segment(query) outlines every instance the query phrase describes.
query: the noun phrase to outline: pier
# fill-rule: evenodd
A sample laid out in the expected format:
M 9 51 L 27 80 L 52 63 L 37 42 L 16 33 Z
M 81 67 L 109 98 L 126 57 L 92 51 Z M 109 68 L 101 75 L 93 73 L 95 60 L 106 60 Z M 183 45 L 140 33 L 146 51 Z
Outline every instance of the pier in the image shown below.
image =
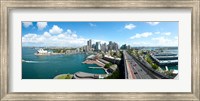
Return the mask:
M 153 55 L 155 56 L 177 56 L 177 54 L 171 53 L 160 53 L 158 54 Z
M 73 75 L 73 79 L 102 79 L 107 77 L 109 75 L 105 74 L 95 74 L 83 72 L 78 72 Z
M 87 68 L 94 69 L 104 69 L 101 67 L 89 67 Z
M 157 64 L 160 66 L 169 65 L 177 65 L 178 63 L 178 58 L 177 54 L 175 55 L 176 54 L 172 54 L 166 55 L 168 54 L 161 54 L 163 55 L 159 54 L 155 54 L 157 55 L 150 54 L 151 57 L 155 62 Z
M 155 56 L 155 58 L 157 58 L 159 60 L 177 60 L 178 58 L 178 56 Z
M 101 67 L 104 67 L 106 65 L 101 62 L 97 60 L 86 60 L 83 62 L 81 63 L 90 64 L 95 64 Z

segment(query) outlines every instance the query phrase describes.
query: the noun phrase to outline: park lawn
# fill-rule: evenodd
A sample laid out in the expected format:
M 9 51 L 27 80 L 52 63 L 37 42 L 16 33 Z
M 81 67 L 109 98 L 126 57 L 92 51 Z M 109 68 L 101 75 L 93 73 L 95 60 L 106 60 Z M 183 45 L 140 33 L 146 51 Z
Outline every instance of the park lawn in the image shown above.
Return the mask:
M 53 78 L 56 79 L 72 79 L 73 75 L 71 74 L 62 74 L 58 75 L 55 77 Z

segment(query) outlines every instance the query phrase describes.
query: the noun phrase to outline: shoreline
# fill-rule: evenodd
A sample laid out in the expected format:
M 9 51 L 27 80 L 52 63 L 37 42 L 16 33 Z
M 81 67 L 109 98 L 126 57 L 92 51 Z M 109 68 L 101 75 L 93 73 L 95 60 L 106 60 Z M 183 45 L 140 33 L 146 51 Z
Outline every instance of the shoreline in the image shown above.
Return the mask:
M 95 64 L 99 66 L 104 70 L 106 74 L 110 74 L 108 73 L 106 68 L 104 68 L 105 64 L 97 60 L 86 60 L 83 62 L 81 63 L 88 64 Z M 90 68 L 89 66 L 88 68 Z M 94 69 L 93 67 L 92 69 Z M 99 67 L 98 69 L 100 69 Z M 96 67 L 96 69 L 97 69 L 97 68 Z
M 67 79 L 72 79 L 73 75 L 74 74 L 58 74 L 60 75 L 56 75 L 53 79 L 66 79 L 67 76 L 69 76 L 72 77 Z
M 104 67 L 106 65 L 102 63 L 102 64 L 99 62 L 95 60 L 86 60 L 83 62 L 81 63 L 88 64 L 95 64 L 101 67 Z
M 56 55 L 66 55 L 79 54 L 83 54 L 80 52 L 78 53 L 47 53 L 43 54 L 45 53 L 42 54 L 38 53 L 34 53 L 34 55 L 39 56 L 43 56 Z

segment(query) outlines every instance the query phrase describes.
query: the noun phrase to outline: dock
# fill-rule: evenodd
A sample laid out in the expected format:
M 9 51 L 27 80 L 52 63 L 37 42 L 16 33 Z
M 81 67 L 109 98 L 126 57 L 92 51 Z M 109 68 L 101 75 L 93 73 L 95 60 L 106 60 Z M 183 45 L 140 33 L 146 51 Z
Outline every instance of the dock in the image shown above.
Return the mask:
M 90 64 L 95 64 L 101 67 L 104 67 L 106 65 L 100 62 L 101 61 L 91 60 L 86 60 L 83 62 L 81 63 Z
M 87 68 L 94 69 L 103 69 L 103 67 L 89 67 Z
M 78 72 L 73 75 L 73 79 L 102 79 L 107 77 L 109 75 L 105 74 L 95 74 L 83 72 Z
M 170 55 L 172 58 L 176 58 L 178 57 L 173 55 L 175 54 L 170 54 L 168 57 L 166 53 L 165 56 L 162 56 L 162 59 L 164 59 L 164 57 L 168 58 L 166 60 L 160 60 L 156 57 L 158 57 L 158 55 L 154 55 L 150 54 L 151 57 L 156 63 L 157 64 L 160 66 L 169 65 L 177 65 L 178 63 L 178 59 L 176 60 L 167 60 L 169 57 Z M 160 54 L 159 56 L 161 56 Z M 172 55 L 174 56 L 171 56 Z

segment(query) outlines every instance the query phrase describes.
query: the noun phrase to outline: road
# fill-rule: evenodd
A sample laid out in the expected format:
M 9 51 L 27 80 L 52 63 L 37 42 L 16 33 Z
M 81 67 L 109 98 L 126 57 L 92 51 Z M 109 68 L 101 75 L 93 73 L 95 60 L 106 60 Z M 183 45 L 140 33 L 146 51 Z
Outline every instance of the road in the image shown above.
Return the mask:
M 127 71 L 126 71 L 128 75 L 127 76 L 128 79 L 152 79 L 151 76 L 148 75 L 142 68 L 142 66 L 141 68 L 139 64 L 138 66 L 138 63 L 125 51 L 123 51 L 125 64 L 125 68 L 127 68 Z

